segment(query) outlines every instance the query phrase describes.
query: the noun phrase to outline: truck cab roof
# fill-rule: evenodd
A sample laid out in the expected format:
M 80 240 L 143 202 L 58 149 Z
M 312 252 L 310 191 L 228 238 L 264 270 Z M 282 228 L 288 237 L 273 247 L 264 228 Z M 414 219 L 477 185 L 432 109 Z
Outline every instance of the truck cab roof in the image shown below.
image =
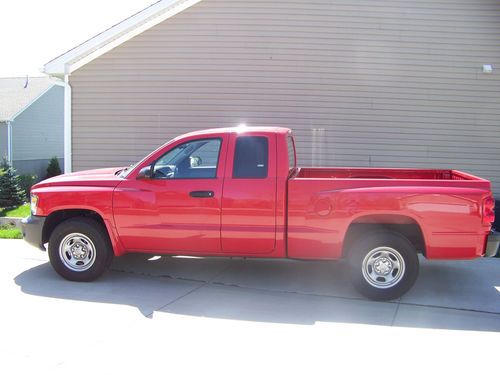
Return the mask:
M 257 132 L 282 133 L 285 134 L 291 131 L 291 129 L 283 127 L 269 126 L 237 126 L 233 127 L 213 128 L 210 129 L 195 131 L 184 134 L 182 137 L 217 134 L 222 133 L 234 133 Z

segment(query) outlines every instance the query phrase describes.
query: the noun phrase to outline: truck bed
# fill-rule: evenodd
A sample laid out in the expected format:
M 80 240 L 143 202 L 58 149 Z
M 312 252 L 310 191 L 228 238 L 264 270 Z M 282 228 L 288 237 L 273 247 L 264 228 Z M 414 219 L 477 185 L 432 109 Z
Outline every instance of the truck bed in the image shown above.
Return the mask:
M 490 181 L 457 170 L 358 168 L 300 168 L 288 180 L 288 256 L 295 258 L 315 258 L 340 257 L 343 251 L 342 247 L 344 235 L 348 232 L 351 224 L 367 224 L 381 222 L 397 225 L 411 225 L 420 228 L 426 239 L 424 254 L 431 259 L 461 258 L 466 259 L 481 256 L 484 250 L 484 242 L 489 229 L 489 221 L 482 221 L 483 202 L 491 193 Z
M 295 176 L 297 178 L 355 179 L 388 179 L 433 180 L 474 180 L 481 181 L 481 178 L 456 170 L 411 169 L 381 168 L 300 168 Z

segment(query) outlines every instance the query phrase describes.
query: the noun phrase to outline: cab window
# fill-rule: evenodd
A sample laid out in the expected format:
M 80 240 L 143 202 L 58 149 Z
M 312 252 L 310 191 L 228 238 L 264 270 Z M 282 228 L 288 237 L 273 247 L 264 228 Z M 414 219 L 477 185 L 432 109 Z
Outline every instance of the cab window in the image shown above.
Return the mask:
M 187 142 L 179 145 L 162 156 L 153 164 L 153 179 L 186 179 L 209 178 L 216 178 L 217 174 L 217 168 L 221 145 L 221 139 L 217 138 L 212 138 L 208 139 L 204 139 Z
M 245 178 L 249 179 L 266 178 L 268 174 L 268 141 L 267 137 L 259 136 L 239 136 L 236 140 L 233 170 L 233 178 Z
M 288 136 L 287 139 L 288 157 L 289 165 L 289 169 L 292 169 L 296 167 L 296 164 L 295 151 L 293 138 L 290 136 Z

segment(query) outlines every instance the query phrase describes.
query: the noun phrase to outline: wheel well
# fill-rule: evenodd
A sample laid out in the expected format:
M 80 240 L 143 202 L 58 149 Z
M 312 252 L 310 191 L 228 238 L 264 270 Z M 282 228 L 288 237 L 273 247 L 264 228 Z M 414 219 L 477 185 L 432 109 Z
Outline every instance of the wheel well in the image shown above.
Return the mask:
M 49 215 L 45 221 L 42 233 L 42 243 L 47 243 L 53 231 L 57 225 L 66 220 L 71 218 L 78 217 L 85 217 L 90 218 L 94 220 L 103 226 L 103 228 L 106 228 L 104 221 L 100 215 L 96 212 L 91 210 L 77 209 L 71 209 L 67 210 L 63 210 L 54 212 Z
M 350 225 L 346 233 L 343 245 L 343 254 L 346 255 L 353 241 L 368 232 L 380 230 L 387 230 L 399 233 L 409 240 L 417 250 L 418 253 L 422 253 L 425 257 L 425 240 L 421 229 L 417 222 L 413 222 L 403 223 L 405 224 L 397 223 L 365 223 L 355 222 Z

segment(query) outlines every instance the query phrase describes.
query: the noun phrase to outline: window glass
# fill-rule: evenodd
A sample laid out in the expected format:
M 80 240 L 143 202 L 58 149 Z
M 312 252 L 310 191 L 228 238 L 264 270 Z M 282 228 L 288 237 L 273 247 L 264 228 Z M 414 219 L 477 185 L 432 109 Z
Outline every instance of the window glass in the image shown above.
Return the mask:
M 217 172 L 217 166 L 221 143 L 220 138 L 212 138 L 187 142 L 176 147 L 165 154 L 156 161 L 153 168 L 153 178 L 162 179 L 174 179 L 189 178 L 193 179 L 200 178 L 216 178 Z
M 289 137 L 287 137 L 288 152 L 289 168 L 295 168 L 296 164 L 293 139 L 290 135 Z
M 242 136 L 237 138 L 235 150 L 233 170 L 233 178 L 266 178 L 268 173 L 268 138 L 261 136 Z

